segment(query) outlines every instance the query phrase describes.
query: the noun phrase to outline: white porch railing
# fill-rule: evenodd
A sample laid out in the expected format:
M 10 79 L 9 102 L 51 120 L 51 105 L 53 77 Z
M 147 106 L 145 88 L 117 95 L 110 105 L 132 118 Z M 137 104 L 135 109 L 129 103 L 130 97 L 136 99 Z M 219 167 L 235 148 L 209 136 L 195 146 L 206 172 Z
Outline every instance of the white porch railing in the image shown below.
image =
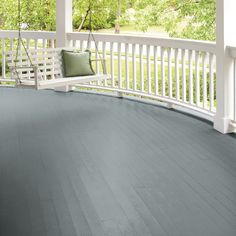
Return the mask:
M 92 83 L 79 86 L 93 89 L 115 91 L 121 93 L 153 99 L 165 102 L 169 104 L 174 104 L 192 109 L 211 116 L 215 115 L 216 107 L 215 96 L 216 78 L 216 60 L 215 56 L 216 50 L 216 43 L 199 41 L 139 36 L 104 34 L 95 34 L 95 39 L 101 56 L 107 59 L 108 72 L 111 74 L 111 80 L 98 83 Z M 56 36 L 55 32 L 24 32 L 23 35 L 26 41 L 27 48 L 54 47 L 54 44 Z M 9 49 L 12 50 L 15 46 L 17 36 L 17 32 L 9 31 L 0 31 L 0 38 L 2 41 L 2 50 L 3 54 L 2 61 L 2 82 L 10 81 L 10 76 L 5 65 L 4 52 Z M 83 50 L 87 48 L 87 41 L 88 37 L 87 33 L 68 33 L 67 37 L 71 42 L 73 46 Z M 94 57 L 100 57 L 95 51 L 94 41 L 89 46 L 92 51 Z M 101 69 L 97 64 L 96 66 L 97 73 Z
M 216 69 L 215 66 L 215 52 L 216 48 L 215 43 L 209 42 L 162 38 L 125 35 L 103 34 L 95 34 L 95 39 L 101 55 L 107 59 L 109 72 L 112 76 L 112 82 L 106 81 L 104 83 L 84 85 L 84 87 L 106 90 L 110 90 L 128 94 L 136 95 L 166 102 L 170 104 L 176 104 L 202 112 L 209 115 L 213 115 L 216 109 L 215 98 Z M 68 39 L 72 41 L 73 46 L 80 48 L 82 50 L 87 47 L 87 39 L 88 37 L 86 33 L 68 33 Z M 91 47 L 95 48 L 92 42 Z M 98 72 L 99 68 L 96 68 Z
M 233 67 L 234 72 L 234 76 L 233 91 L 233 124 L 236 128 L 236 47 L 229 47 L 230 51 L 230 55 L 231 55 L 234 61 L 234 69 Z

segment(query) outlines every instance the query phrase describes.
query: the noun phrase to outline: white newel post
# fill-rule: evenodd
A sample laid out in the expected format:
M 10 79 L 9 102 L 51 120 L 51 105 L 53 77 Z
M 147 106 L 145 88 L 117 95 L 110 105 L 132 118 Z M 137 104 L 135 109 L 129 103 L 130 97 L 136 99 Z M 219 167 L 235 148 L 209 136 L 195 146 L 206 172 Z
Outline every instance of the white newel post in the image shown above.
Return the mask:
M 70 43 L 67 38 L 67 33 L 71 32 L 73 31 L 72 24 L 72 0 L 56 0 L 56 39 L 57 47 L 63 47 L 70 46 Z
M 217 0 L 217 4 L 216 37 L 216 57 L 217 63 L 216 73 L 217 77 L 216 86 L 217 106 L 217 110 L 216 115 L 214 121 L 214 128 L 222 133 L 230 133 L 234 131 L 234 130 L 230 123 L 233 116 L 233 81 L 234 77 L 233 68 L 233 61 L 228 52 L 227 46 L 231 45 L 234 40 L 235 31 L 236 13 L 235 11 L 236 7 L 236 0 Z
M 71 32 L 73 31 L 72 20 L 72 0 L 56 0 L 56 46 L 59 47 L 68 47 L 70 46 L 70 42 L 67 38 L 67 33 Z M 56 87 L 55 90 L 58 91 L 63 92 L 67 92 L 71 90 L 71 87 L 67 85 L 68 86 Z

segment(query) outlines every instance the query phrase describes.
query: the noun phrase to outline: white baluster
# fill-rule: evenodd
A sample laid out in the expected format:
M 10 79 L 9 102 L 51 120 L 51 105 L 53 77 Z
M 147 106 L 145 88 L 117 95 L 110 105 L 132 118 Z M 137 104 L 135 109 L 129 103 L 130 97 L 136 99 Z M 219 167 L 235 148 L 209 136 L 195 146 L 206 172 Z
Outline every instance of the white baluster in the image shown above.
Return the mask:
M 129 82 L 129 45 L 127 42 L 125 45 L 125 66 L 126 64 L 125 68 L 126 84 L 126 89 L 128 90 L 130 89 Z
M 110 69 L 111 73 L 112 87 L 114 88 L 115 85 L 114 80 L 114 44 L 112 41 L 110 44 Z
M 209 58 L 209 67 L 210 83 L 210 111 L 214 111 L 214 68 L 213 70 L 214 64 L 214 56 L 211 52 Z
M 173 97 L 172 86 L 172 50 L 170 47 L 168 50 L 168 94 L 171 99 Z
M 139 45 L 139 51 L 140 67 L 140 86 L 141 92 L 144 92 L 144 78 L 143 63 L 143 45 Z
M 132 67 L 133 71 L 133 90 L 137 91 L 135 90 L 137 90 L 136 75 L 137 74 L 136 69 L 136 44 L 133 44 L 132 47 L 132 63 L 133 69 Z
M 180 96 L 179 92 L 180 88 L 179 79 L 179 49 L 175 49 L 175 69 L 176 85 L 176 100 L 180 101 L 178 100 L 180 100 Z
M 148 93 L 151 94 L 152 92 L 152 85 L 151 87 L 152 83 L 151 85 L 152 80 L 151 75 L 150 60 L 150 45 L 147 45 L 147 75 L 148 89 Z
M 165 96 L 165 82 L 166 84 L 165 77 L 165 50 L 162 46 L 161 48 L 161 72 L 162 88 L 162 96 Z
M 193 61 L 193 54 L 192 50 L 189 50 L 189 100 L 190 104 L 193 104 L 193 65 L 192 67 Z
M 196 105 L 199 106 L 200 104 L 200 77 L 199 62 L 199 51 L 196 51 L 195 54 L 195 72 L 196 76 L 195 74 L 196 80 Z
M 185 102 L 186 102 L 186 63 L 185 59 L 186 53 L 185 49 L 182 49 L 182 101 Z
M 155 94 L 158 95 L 159 93 L 159 86 L 158 81 L 159 83 L 158 78 L 159 78 L 158 73 L 158 50 L 157 46 L 154 46 L 154 73 L 155 89 Z
M 5 50 L 6 50 L 5 45 L 5 40 L 6 39 L 2 38 L 2 78 L 5 79 L 6 79 L 6 65 Z
M 102 45 L 102 57 L 106 62 L 107 57 L 106 59 L 106 42 L 103 42 Z M 107 86 L 107 80 L 104 80 L 104 86 Z M 103 63 L 102 65 L 104 65 Z
M 47 79 L 46 72 L 46 68 L 45 70 L 46 64 L 45 59 L 44 60 L 44 70 L 43 68 L 44 76 L 43 77 L 45 81 Z M 43 49 L 46 49 L 46 43 L 47 43 L 46 39 L 43 39 Z M 43 58 L 45 58 L 45 51 L 44 53 L 43 51 Z
M 121 43 L 118 43 L 118 87 L 121 88 L 122 88 L 122 69 L 121 54 Z
M 202 69 L 203 85 L 203 106 L 206 110 L 208 105 L 207 103 L 207 99 L 208 101 L 207 96 L 207 75 L 206 60 L 206 53 L 203 53 L 202 60 Z

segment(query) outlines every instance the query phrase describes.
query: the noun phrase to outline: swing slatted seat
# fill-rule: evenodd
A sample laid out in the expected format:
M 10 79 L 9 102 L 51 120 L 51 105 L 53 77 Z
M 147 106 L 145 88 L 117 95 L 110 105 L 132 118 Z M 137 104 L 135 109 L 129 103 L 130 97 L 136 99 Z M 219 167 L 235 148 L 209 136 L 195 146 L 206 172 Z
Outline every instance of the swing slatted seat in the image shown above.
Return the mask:
M 91 82 L 96 81 L 100 81 L 110 79 L 111 77 L 107 72 L 105 59 L 101 58 L 99 59 L 91 60 L 91 62 L 97 61 L 101 63 L 102 73 L 98 74 L 84 76 L 68 77 L 63 76 L 64 74 L 63 64 L 62 57 L 62 53 L 61 53 L 64 48 L 53 48 L 49 49 L 41 49 L 27 50 L 27 53 L 25 50 L 15 51 L 8 51 L 5 56 L 6 56 L 6 60 L 11 72 L 12 79 L 14 79 L 17 87 L 30 87 L 34 88 L 38 90 L 43 89 L 58 89 L 62 88 L 67 91 L 70 89 L 70 86 L 82 84 Z M 16 54 L 18 53 L 17 60 L 15 62 Z M 71 47 L 70 49 L 65 49 L 72 51 Z

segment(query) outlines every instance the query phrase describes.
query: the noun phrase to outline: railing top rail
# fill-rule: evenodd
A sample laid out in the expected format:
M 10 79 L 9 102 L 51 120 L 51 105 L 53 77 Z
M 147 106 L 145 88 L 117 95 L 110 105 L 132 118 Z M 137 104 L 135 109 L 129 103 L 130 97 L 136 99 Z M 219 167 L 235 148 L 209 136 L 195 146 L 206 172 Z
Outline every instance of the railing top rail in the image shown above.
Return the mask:
M 56 39 L 56 32 L 48 31 L 22 31 L 22 37 L 26 39 Z M 0 30 L 0 38 L 8 38 L 13 39 L 18 37 L 18 31 L 14 30 Z
M 190 50 L 203 51 L 211 53 L 216 53 L 216 42 L 183 39 L 171 38 L 167 38 L 155 36 L 143 35 L 114 34 L 100 33 L 94 33 L 95 40 L 105 42 L 115 42 L 122 43 L 139 44 L 156 46 L 160 46 L 170 48 L 168 47 L 179 49 L 186 49 Z M 22 31 L 23 38 L 30 39 L 56 39 L 56 32 L 48 31 Z M 74 32 L 70 33 L 66 33 L 69 40 L 87 40 L 88 36 L 88 32 Z M 0 30 L 0 38 L 17 38 L 19 33 L 15 30 Z
M 124 34 L 110 34 L 98 33 L 94 33 L 94 37 L 96 41 L 109 42 L 127 43 L 134 44 L 139 44 L 157 46 L 169 47 L 173 48 L 186 49 L 200 51 L 204 51 L 212 53 L 216 53 L 216 42 L 204 41 L 190 40 L 186 39 L 168 38 L 153 36 L 130 35 Z M 71 40 L 87 40 L 88 36 L 88 33 L 82 32 L 75 32 L 71 33 L 67 33 L 68 39 Z

